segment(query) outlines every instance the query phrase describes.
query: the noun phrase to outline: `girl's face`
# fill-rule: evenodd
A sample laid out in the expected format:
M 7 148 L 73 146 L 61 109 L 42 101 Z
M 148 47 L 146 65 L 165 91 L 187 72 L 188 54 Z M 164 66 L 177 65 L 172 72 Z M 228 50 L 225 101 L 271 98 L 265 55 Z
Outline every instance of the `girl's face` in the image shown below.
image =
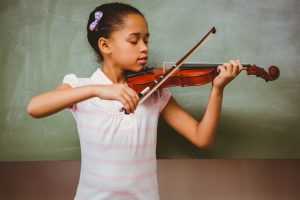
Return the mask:
M 114 64 L 124 70 L 137 71 L 141 70 L 146 65 L 148 56 L 148 45 L 149 35 L 147 23 L 142 15 L 134 14 L 128 14 L 124 20 L 124 23 L 121 29 L 113 32 L 109 40 L 110 40 L 111 52 L 110 56 Z

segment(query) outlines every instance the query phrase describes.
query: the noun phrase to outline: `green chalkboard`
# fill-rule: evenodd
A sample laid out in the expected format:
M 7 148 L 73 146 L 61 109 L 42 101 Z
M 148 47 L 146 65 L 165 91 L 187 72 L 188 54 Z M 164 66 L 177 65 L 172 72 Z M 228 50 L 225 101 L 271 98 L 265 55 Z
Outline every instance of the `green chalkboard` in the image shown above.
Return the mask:
M 300 82 L 298 78 L 300 74 L 300 35 L 300 3 L 296 0 L 256 0 L 250 1 L 242 0 L 165 0 L 139 1 L 122 1 L 130 3 L 142 11 L 148 20 L 151 35 L 150 44 L 150 66 L 158 66 L 165 62 L 175 62 L 213 26 L 217 27 L 217 34 L 190 58 L 189 62 L 219 63 L 238 58 L 244 63 L 254 63 L 264 67 L 274 64 L 281 68 L 281 77 L 276 82 L 266 83 L 260 79 L 242 74 L 233 81 L 225 90 L 221 122 L 218 131 L 214 148 L 207 150 L 199 150 L 169 127 L 163 120 L 159 120 L 157 153 L 160 158 L 192 157 L 197 158 L 300 158 Z M 89 12 L 98 5 L 109 1 L 89 0 L 1 0 L 0 5 L 0 22 L 1 26 L 0 39 L 2 48 L 0 50 L 1 81 L 0 88 L 1 93 L 0 104 L 0 160 L 61 160 L 80 159 L 80 148 L 74 120 L 69 112 L 64 111 L 43 119 L 33 119 L 26 114 L 26 107 L 32 96 L 54 88 L 61 83 L 63 76 L 68 73 L 74 73 L 82 77 L 89 76 L 98 66 L 95 55 L 87 42 L 85 28 Z M 171 89 L 174 98 L 197 119 L 201 119 L 206 107 L 211 86 L 209 84 L 202 87 L 176 88 Z

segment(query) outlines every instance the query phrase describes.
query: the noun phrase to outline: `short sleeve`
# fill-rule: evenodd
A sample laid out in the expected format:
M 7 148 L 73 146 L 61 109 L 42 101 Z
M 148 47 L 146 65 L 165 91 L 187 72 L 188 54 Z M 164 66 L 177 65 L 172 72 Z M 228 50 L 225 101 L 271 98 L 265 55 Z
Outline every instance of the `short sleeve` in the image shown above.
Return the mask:
M 67 84 L 68 84 L 73 88 L 77 87 L 78 85 L 78 79 L 76 75 L 74 74 L 68 74 L 64 76 L 62 83 Z M 71 111 L 73 114 L 77 109 L 77 105 L 75 104 L 71 107 L 67 108 L 67 110 Z
M 159 112 L 161 112 L 167 104 L 169 101 L 172 95 L 169 89 L 168 88 L 164 88 L 160 90 L 159 106 Z
M 78 79 L 76 75 L 74 74 L 68 74 L 64 76 L 63 81 L 64 84 L 68 84 L 72 87 L 74 88 L 78 86 Z

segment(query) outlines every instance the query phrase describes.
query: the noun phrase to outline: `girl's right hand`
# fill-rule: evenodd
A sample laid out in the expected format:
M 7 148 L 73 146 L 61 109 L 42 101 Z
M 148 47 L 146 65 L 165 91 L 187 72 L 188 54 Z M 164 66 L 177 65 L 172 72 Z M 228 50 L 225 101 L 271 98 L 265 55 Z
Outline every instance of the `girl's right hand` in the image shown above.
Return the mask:
M 123 105 L 127 113 L 133 113 L 136 108 L 137 104 L 138 106 L 139 97 L 137 93 L 125 83 L 126 84 L 116 84 L 104 85 L 96 86 L 95 92 L 95 96 L 96 96 L 102 99 L 111 100 L 116 100 L 120 101 Z

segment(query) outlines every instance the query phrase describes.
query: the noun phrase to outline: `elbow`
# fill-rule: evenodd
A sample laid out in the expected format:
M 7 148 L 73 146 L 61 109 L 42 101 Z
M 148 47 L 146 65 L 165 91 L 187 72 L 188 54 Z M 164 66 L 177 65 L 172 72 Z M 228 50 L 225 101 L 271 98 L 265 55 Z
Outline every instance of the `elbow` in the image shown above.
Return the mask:
M 203 143 L 205 142 L 197 144 L 197 147 L 200 149 L 205 150 L 209 150 L 213 148 L 214 144 L 215 143 L 211 142 Z
M 34 118 L 38 118 L 38 115 L 36 115 L 35 111 L 32 105 L 29 103 L 27 107 L 27 112 L 30 116 Z
M 213 139 L 200 139 L 197 143 L 196 145 L 199 149 L 208 150 L 212 149 L 213 148 L 215 143 L 214 143 Z
M 215 130 L 208 129 L 204 128 L 206 129 L 201 128 L 196 130 L 194 135 L 195 135 L 196 140 L 195 144 L 199 149 L 208 150 L 212 149 L 214 147 L 215 139 Z
M 31 117 L 36 118 L 40 118 L 42 117 L 38 114 L 38 110 L 37 110 L 35 105 L 34 104 L 33 99 L 32 99 L 27 106 L 26 111 L 27 109 L 27 112 Z

